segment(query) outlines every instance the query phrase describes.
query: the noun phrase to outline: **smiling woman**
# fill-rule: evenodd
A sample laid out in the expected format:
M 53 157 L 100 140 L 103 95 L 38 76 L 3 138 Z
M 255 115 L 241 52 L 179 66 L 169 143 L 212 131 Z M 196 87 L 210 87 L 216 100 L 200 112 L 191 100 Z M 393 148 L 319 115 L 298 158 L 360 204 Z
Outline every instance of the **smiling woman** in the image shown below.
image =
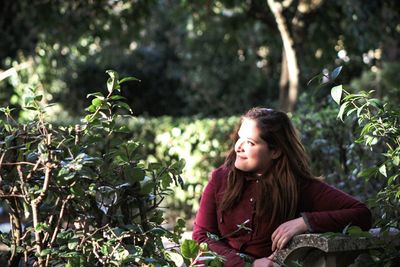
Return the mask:
M 275 266 L 274 252 L 285 247 L 293 236 L 306 232 L 340 231 L 349 224 L 356 225 L 367 231 L 371 225 L 371 213 L 365 205 L 347 194 L 322 182 L 321 179 L 311 174 L 308 159 L 304 149 L 288 116 L 282 112 L 264 108 L 253 108 L 242 117 L 241 124 L 236 137 L 236 142 L 227 157 L 224 165 L 212 172 L 211 178 L 202 196 L 200 208 L 197 214 L 192 238 L 199 242 L 206 242 L 211 250 L 225 257 L 224 266 L 244 266 L 245 260 L 255 266 Z M 220 238 L 210 238 L 209 233 Z
M 276 159 L 280 155 L 279 151 L 274 149 L 270 149 L 266 141 L 263 140 L 260 136 L 260 132 L 257 126 L 257 121 L 249 119 L 244 119 L 239 130 L 238 134 L 239 138 L 236 142 L 235 147 L 236 154 L 235 167 L 243 171 L 255 173 L 255 174 L 260 176 L 265 173 L 267 169 L 270 165 L 272 160 Z

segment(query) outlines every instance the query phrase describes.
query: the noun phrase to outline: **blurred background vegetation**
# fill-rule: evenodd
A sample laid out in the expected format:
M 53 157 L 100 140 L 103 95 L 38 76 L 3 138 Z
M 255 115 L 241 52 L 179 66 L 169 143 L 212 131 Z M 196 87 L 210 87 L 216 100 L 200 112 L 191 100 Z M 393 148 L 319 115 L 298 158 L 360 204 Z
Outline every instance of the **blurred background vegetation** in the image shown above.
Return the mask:
M 384 184 L 378 178 L 367 181 L 359 177 L 360 171 L 381 161 L 381 155 L 354 142 L 354 133 L 358 128 L 356 121 L 346 120 L 344 124 L 336 119 L 338 109 L 329 96 L 331 90 L 307 84 L 313 77 L 321 73 L 328 75 L 336 66 L 344 66 L 338 82 L 352 86 L 353 90 L 375 90 L 375 96 L 390 105 L 397 106 L 400 99 L 400 44 L 400 2 L 395 0 L 287 0 L 283 1 L 265 0 L 194 1 L 190 0 L 80 0 L 62 1 L 56 0 L 3 0 L 0 4 L 0 106 L 18 107 L 23 105 L 32 86 L 44 95 L 43 103 L 53 103 L 50 120 L 60 124 L 73 121 L 89 103 L 86 94 L 103 90 L 106 79 L 105 70 L 114 69 L 122 76 L 134 76 L 140 79 L 141 83 L 130 83 L 122 93 L 129 101 L 137 120 L 122 121 L 143 144 L 142 152 L 149 161 L 156 159 L 169 162 L 177 158 L 184 158 L 187 163 L 184 176 L 185 184 L 166 205 L 170 208 L 172 217 L 180 215 L 190 219 L 197 208 L 199 196 L 211 170 L 221 164 L 231 144 L 230 135 L 244 111 L 253 106 L 265 106 L 284 110 L 290 113 L 310 154 L 314 173 L 325 177 L 328 182 L 364 200 L 376 193 Z M 23 120 L 29 117 L 19 110 L 14 116 Z

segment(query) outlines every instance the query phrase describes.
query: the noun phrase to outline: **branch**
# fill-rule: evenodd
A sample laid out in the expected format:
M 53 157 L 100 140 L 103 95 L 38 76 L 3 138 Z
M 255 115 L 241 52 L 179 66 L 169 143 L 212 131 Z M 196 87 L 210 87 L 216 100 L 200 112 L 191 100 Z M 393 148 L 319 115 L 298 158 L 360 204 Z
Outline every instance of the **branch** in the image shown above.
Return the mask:
M 25 69 L 31 66 L 32 64 L 32 62 L 30 61 L 28 62 L 23 62 L 14 67 L 10 68 L 5 71 L 0 72 L 0 81 L 1 81 L 13 75 L 16 75 L 18 71 Z
M 4 199 L 11 198 L 16 198 L 14 197 L 21 198 L 25 198 L 26 196 L 27 195 L 13 194 L 5 194 L 2 192 L 0 192 L 0 198 L 6 198 Z
M 2 165 L 7 166 L 24 165 L 28 165 L 35 166 L 36 164 L 29 162 L 9 162 L 5 163 L 0 163 L 0 168 Z
M 21 169 L 21 165 L 17 165 L 17 169 L 16 167 L 21 183 L 21 188 L 25 196 L 25 201 L 30 202 L 30 197 L 25 187 L 25 180 Z
M 65 199 L 64 199 L 61 206 L 60 213 L 56 226 L 51 239 L 49 243 L 49 247 L 52 247 L 53 243 L 55 242 L 57 234 L 59 230 L 65 210 L 65 207 L 67 203 L 71 198 L 72 200 L 74 196 L 70 195 Z
M 53 234 L 49 243 L 48 246 L 50 248 L 52 247 L 54 242 L 55 242 L 62 220 L 63 216 L 64 216 L 65 208 L 67 202 L 75 196 L 68 195 L 66 199 L 63 200 L 60 211 L 56 226 L 53 232 Z M 50 255 L 51 254 L 47 255 L 45 267 L 46 265 L 47 267 L 50 260 Z M 49 224 L 50 226 L 50 223 Z
M 107 224 L 102 227 L 98 228 L 92 233 L 82 239 L 79 245 L 80 246 L 82 246 L 85 241 L 89 238 L 96 234 L 97 232 L 101 231 L 106 228 L 109 227 L 109 224 Z
M 34 172 L 36 171 L 41 161 L 39 158 L 34 166 L 29 172 L 26 178 L 26 180 L 29 180 L 31 177 L 33 173 Z
M 54 166 L 54 165 L 48 162 L 47 162 L 45 166 L 45 177 L 42 190 L 38 197 L 33 201 L 36 206 L 39 206 L 43 200 L 48 190 L 51 174 L 52 167 Z

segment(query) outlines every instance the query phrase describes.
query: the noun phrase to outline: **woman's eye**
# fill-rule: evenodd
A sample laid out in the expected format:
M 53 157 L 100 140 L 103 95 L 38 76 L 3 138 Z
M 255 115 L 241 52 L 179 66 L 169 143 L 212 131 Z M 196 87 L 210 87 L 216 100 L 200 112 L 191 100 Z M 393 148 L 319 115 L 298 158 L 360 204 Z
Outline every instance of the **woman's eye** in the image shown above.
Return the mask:
M 247 141 L 248 144 L 253 145 L 254 145 L 254 143 L 250 141 Z

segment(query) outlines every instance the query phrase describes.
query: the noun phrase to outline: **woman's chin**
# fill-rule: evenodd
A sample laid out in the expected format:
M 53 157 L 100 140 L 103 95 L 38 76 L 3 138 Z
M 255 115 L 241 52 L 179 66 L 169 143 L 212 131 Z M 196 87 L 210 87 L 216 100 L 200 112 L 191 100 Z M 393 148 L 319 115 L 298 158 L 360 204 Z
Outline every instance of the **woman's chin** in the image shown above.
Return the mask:
M 244 172 L 248 172 L 249 170 L 243 166 L 243 165 L 236 162 L 235 163 L 235 168 L 239 170 Z

